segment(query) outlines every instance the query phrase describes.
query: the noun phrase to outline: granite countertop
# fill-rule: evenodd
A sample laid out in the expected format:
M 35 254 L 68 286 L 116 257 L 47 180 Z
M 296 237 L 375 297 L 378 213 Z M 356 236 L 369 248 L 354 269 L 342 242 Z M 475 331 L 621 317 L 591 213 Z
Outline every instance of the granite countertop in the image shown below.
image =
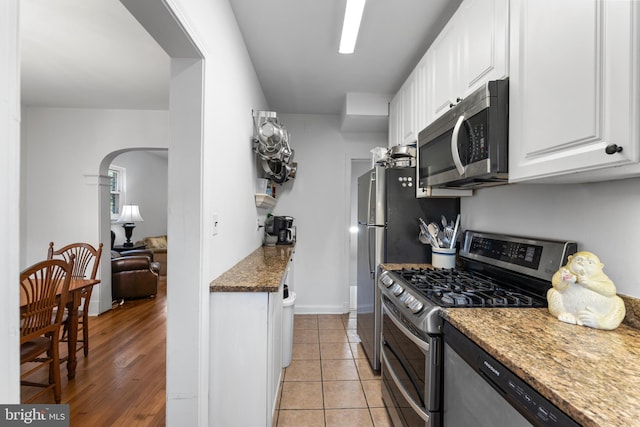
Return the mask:
M 210 283 L 210 292 L 277 292 L 289 261 L 295 249 L 295 245 L 277 245 L 275 246 L 264 246 L 260 247 Z
M 382 263 L 384 264 L 380 264 L 380 268 L 384 270 L 399 270 L 403 268 L 410 269 L 428 268 L 432 268 L 432 264 L 419 264 L 399 263 Z
M 551 316 L 546 308 L 534 309 L 466 308 L 462 309 L 446 309 L 443 314 L 444 318 L 579 423 L 585 426 L 640 426 L 640 331 L 623 324 L 612 332 L 563 323 Z
M 640 329 L 640 300 L 622 295 L 628 313 L 623 324 L 612 332 L 567 324 L 559 321 L 544 308 L 464 308 L 443 310 L 442 316 L 554 404 L 583 426 L 640 426 Z M 404 268 L 431 267 L 427 264 L 381 264 L 382 269 L 393 270 Z

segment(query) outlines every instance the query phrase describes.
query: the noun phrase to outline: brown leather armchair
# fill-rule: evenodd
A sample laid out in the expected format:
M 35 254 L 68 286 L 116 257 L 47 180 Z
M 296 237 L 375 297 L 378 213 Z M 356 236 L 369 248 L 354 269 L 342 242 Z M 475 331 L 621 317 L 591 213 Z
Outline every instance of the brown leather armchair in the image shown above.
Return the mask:
M 140 250 L 124 251 L 120 253 L 111 250 L 112 284 L 112 300 L 143 298 L 157 295 L 159 273 L 160 269 L 159 264 L 153 261 L 153 253 L 151 250 Z

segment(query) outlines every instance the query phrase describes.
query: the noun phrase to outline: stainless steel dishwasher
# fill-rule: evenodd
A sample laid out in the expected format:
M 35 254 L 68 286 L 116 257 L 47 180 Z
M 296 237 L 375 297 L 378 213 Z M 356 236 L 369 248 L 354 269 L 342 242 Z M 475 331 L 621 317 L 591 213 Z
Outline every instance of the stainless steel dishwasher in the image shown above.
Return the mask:
M 577 427 L 580 425 L 568 416 L 449 323 L 445 322 L 443 335 L 444 339 L 444 360 L 443 375 L 444 383 L 443 406 L 443 427 L 462 427 L 466 426 L 483 427 L 506 426 L 510 427 L 533 426 Z

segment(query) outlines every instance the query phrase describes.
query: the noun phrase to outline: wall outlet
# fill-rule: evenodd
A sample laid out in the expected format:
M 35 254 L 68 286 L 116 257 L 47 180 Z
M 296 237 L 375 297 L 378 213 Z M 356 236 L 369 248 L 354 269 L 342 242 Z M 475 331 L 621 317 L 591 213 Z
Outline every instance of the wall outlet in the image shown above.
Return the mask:
M 218 235 L 219 227 L 219 215 L 217 212 L 212 214 L 212 234 L 213 236 Z

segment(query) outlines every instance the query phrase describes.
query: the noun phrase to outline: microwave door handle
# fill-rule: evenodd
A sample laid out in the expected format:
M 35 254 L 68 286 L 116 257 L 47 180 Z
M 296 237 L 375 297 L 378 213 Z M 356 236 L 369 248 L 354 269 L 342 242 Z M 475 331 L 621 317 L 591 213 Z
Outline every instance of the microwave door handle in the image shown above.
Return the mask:
M 460 176 L 463 176 L 465 172 L 465 167 L 462 163 L 459 153 L 458 146 L 458 138 L 460 129 L 465 120 L 464 114 L 459 116 L 457 121 L 454 127 L 451 140 L 451 150 L 453 161 Z

